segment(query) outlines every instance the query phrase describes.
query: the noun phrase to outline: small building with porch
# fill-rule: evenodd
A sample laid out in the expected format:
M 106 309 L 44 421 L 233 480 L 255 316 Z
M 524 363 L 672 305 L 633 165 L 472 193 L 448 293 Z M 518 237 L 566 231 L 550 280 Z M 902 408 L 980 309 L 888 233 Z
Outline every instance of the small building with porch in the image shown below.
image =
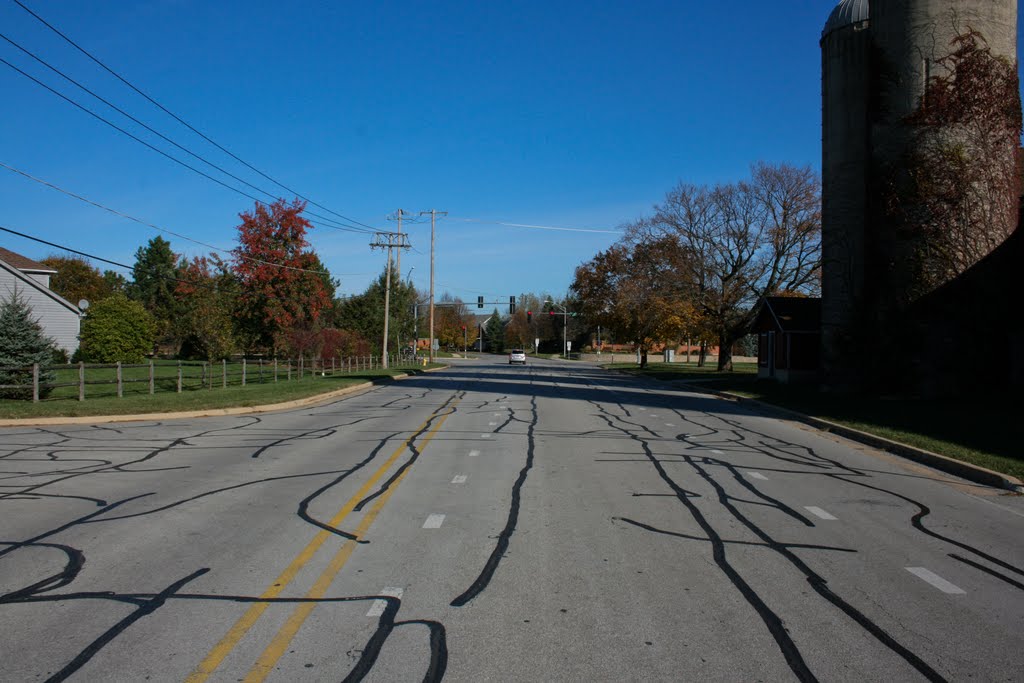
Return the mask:
M 758 378 L 775 379 L 782 383 L 812 381 L 818 378 L 820 366 L 821 322 L 821 299 L 805 297 L 764 297 L 760 303 L 760 310 L 754 324 L 754 330 L 758 336 Z

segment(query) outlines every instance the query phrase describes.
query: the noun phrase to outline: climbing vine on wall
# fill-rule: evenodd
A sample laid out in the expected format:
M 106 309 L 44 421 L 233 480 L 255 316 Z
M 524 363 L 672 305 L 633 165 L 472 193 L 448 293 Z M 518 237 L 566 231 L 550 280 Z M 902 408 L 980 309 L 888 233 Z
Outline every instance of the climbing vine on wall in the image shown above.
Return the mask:
M 951 54 L 933 63 L 920 105 L 904 122 L 913 128 L 913 141 L 906 156 L 902 176 L 888 199 L 886 210 L 899 237 L 910 245 L 908 256 L 914 271 L 908 296 L 912 300 L 957 277 L 1003 242 L 1015 228 L 1020 190 L 1020 167 L 1021 103 L 1016 65 L 1005 58 L 993 55 L 983 36 L 971 28 L 954 38 Z

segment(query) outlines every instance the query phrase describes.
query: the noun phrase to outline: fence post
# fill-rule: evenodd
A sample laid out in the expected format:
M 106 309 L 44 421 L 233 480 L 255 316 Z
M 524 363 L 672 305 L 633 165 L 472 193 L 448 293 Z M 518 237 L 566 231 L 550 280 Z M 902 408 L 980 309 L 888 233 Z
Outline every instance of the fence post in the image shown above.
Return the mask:
M 152 395 L 155 393 L 155 374 L 154 361 L 151 359 L 149 363 L 149 394 Z
M 226 359 L 222 359 L 222 388 L 227 388 L 227 376 L 226 363 Z
M 33 402 L 39 402 L 39 363 L 34 363 L 32 368 L 33 382 Z
M 79 401 L 85 401 L 85 366 L 84 362 L 80 361 L 79 366 Z
M 242 362 L 242 379 L 241 381 L 243 388 L 246 384 L 246 379 L 247 363 L 245 357 L 243 357 Z
M 182 393 L 182 382 L 183 378 L 182 369 L 182 364 L 179 359 L 177 366 L 177 393 Z
M 118 398 L 123 398 L 123 381 L 122 364 L 119 360 L 116 365 L 117 387 L 117 394 Z
M 262 356 L 259 360 L 259 381 L 261 385 L 263 382 L 263 361 Z
M 298 379 L 302 379 L 304 375 L 304 356 L 300 355 L 299 360 L 299 374 Z
M 201 389 L 206 387 L 207 361 L 202 361 L 201 372 Z
M 278 381 L 278 361 L 276 357 L 275 356 L 274 363 L 274 382 L 277 383 Z

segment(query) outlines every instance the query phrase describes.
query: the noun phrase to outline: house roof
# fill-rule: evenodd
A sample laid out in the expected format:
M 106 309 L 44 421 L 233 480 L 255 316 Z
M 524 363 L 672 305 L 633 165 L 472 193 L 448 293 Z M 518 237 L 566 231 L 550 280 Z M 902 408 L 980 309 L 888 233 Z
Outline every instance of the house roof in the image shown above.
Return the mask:
M 762 307 L 755 324 L 755 328 L 760 331 L 774 329 L 784 332 L 821 332 L 821 299 L 806 297 L 776 297 L 762 298 Z
M 58 272 L 55 269 L 21 255 L 0 246 L 0 259 L 10 265 L 22 271 L 32 272 L 49 273 L 54 274 Z
M 57 302 L 61 305 L 77 314 L 83 313 L 78 307 L 34 279 L 26 275 L 24 271 L 14 266 L 4 258 L 0 258 L 0 269 L 8 271 L 16 278 L 25 284 Z

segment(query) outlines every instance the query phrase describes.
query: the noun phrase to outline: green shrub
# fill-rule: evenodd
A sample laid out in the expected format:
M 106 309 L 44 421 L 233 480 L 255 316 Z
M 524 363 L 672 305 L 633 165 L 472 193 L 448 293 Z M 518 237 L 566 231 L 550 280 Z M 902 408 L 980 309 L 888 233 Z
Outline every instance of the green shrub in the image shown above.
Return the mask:
M 151 314 L 138 302 L 130 300 L 122 293 L 117 293 L 89 307 L 81 328 L 81 360 L 90 363 L 140 363 L 153 349 L 156 332 L 156 324 Z
M 22 388 L 0 390 L 0 397 L 27 400 L 32 400 L 32 364 L 41 365 L 39 380 L 41 384 L 55 381 L 53 372 L 44 368 L 51 363 L 55 347 L 54 341 L 45 335 L 39 322 L 33 318 L 31 308 L 15 289 L 6 300 L 0 301 L 0 385 L 22 385 Z M 40 398 L 49 394 L 51 389 L 40 387 Z

